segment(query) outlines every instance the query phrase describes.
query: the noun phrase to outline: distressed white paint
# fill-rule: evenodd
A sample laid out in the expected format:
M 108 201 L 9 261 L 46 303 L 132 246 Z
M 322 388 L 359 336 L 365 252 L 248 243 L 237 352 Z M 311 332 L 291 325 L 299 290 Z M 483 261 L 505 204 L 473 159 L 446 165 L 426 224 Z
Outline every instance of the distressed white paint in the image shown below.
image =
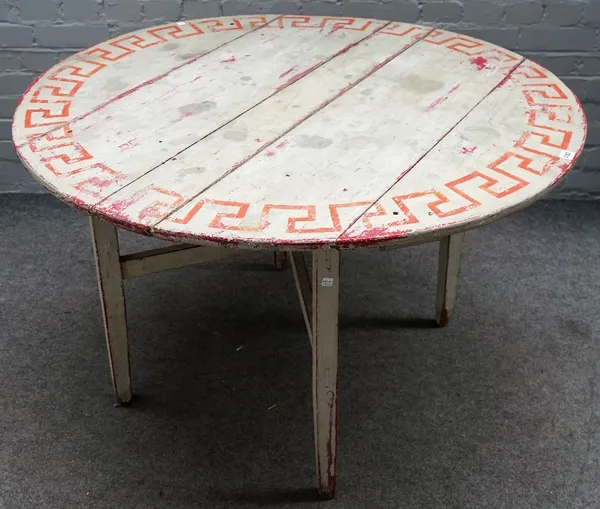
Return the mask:
M 57 127 L 57 122 L 67 123 L 68 119 L 51 117 L 61 113 L 69 94 L 79 83 L 85 82 L 70 104 L 70 119 L 79 117 L 116 97 L 181 65 L 192 62 L 218 47 L 244 35 L 265 23 L 274 20 L 276 15 L 256 16 L 225 17 L 215 20 L 191 20 L 180 25 L 174 23 L 122 35 L 75 54 L 62 61 L 43 74 L 25 97 L 15 116 L 15 126 L 23 126 L 27 109 L 36 107 L 40 110 L 32 116 L 37 126 L 25 129 L 19 128 L 14 134 L 15 144 L 19 145 L 25 141 L 27 136 L 41 134 Z M 90 81 L 83 79 L 88 76 L 94 76 Z
M 209 33 L 141 48 L 157 35 L 146 29 L 72 57 L 49 72 L 27 92 L 15 115 L 14 135 L 20 157 L 35 177 L 61 198 L 119 225 L 174 240 L 186 240 L 203 244 L 233 244 L 270 250 L 314 248 L 311 285 L 301 253 L 292 253 L 292 266 L 313 350 L 313 393 L 316 459 L 320 494 L 334 496 L 337 452 L 339 250 L 326 248 L 417 242 L 455 233 L 441 243 L 437 318 L 439 323 L 453 309 L 458 278 L 461 231 L 531 202 L 565 173 L 579 154 L 585 138 L 585 118 L 575 97 L 557 78 L 528 61 L 499 86 L 522 58 L 493 46 L 447 32 L 381 21 L 292 16 L 273 18 L 269 26 L 249 31 L 272 18 L 247 17 L 242 31 Z M 115 227 L 94 216 L 91 220 L 113 380 L 119 401 L 131 401 L 123 279 L 220 257 L 232 250 L 180 246 L 120 257 Z M 138 44 L 130 56 L 109 65 L 105 49 Z M 225 27 L 231 18 L 196 24 Z M 566 130 L 571 132 L 570 144 L 560 144 Z M 169 37 L 193 26 L 183 23 Z M 72 98 L 67 91 L 82 86 Z
M 560 85 L 560 80 L 544 69 L 547 78 L 537 76 L 543 68 L 527 60 L 509 80 L 483 101 L 409 172 L 384 195 L 369 212 L 375 212 L 379 206 L 384 213 L 369 218 L 369 224 L 362 220 L 357 221 L 340 240 L 349 244 L 373 240 L 380 242 L 391 240 L 397 243 L 429 240 L 440 234 L 440 230 L 454 231 L 477 226 L 506 213 L 524 206 L 548 190 L 574 162 L 559 159 L 563 148 L 559 146 L 566 130 L 573 132 L 568 148 L 577 154 L 581 151 L 585 139 L 586 123 L 584 114 L 575 96 L 562 85 L 565 99 L 557 99 L 558 93 L 554 85 Z M 526 159 L 532 160 L 527 166 L 540 173 L 546 166 L 546 172 L 539 175 L 519 165 Z M 528 95 L 535 104 L 527 104 Z M 515 154 L 504 160 L 506 153 Z
M 346 88 L 364 78 L 378 66 L 413 44 L 416 38 L 425 36 L 430 30 L 418 28 L 401 37 L 377 33 L 333 59 L 252 109 L 223 128 L 212 133 L 178 156 L 176 160 L 169 160 L 163 166 L 141 177 L 99 204 L 95 209 L 98 213 L 150 227 L 167 215 L 184 200 L 189 200 L 254 154 L 264 149 L 267 155 L 279 150 L 277 146 L 281 137 L 313 112 L 336 98 Z M 411 29 L 411 25 L 397 24 L 396 30 L 403 32 Z M 169 190 L 172 194 L 164 194 L 163 189 Z
M 488 44 L 439 30 L 418 41 L 429 29 L 379 21 L 285 16 L 246 34 L 132 92 L 40 138 L 19 147 L 19 154 L 32 173 L 59 197 L 125 227 L 169 239 L 204 244 L 234 243 L 244 247 L 275 249 L 414 242 L 472 227 L 531 202 L 566 172 L 580 152 L 585 136 L 585 119 L 574 95 L 551 74 L 541 75 L 531 63 L 522 64 L 502 87 L 497 86 L 521 58 Z M 128 83 L 136 66 L 120 69 L 115 62 L 86 80 L 84 100 L 109 74 Z M 504 163 L 510 171 L 489 173 L 489 165 L 511 151 L 523 157 L 523 149 L 537 169 L 548 163 L 543 176 L 517 166 L 517 158 Z M 15 118 L 15 138 L 23 140 L 22 113 L 32 105 L 29 91 Z M 139 54 L 162 60 L 168 56 L 156 46 L 128 56 L 140 68 Z M 572 141 L 566 147 L 555 143 L 560 129 L 572 130 Z M 481 169 L 482 174 L 449 190 L 455 181 Z M 511 194 L 502 193 L 522 179 L 527 184 Z M 536 125 L 527 125 L 532 111 L 537 112 Z M 547 152 L 564 158 L 548 162 Z M 527 149 L 516 146 L 528 136 Z M 534 98 L 527 105 L 525 93 Z M 72 101 L 73 112 L 80 93 Z
M 436 305 L 436 322 L 441 326 L 445 326 L 451 317 L 455 306 L 459 279 L 462 248 L 464 233 L 462 232 L 443 238 L 440 242 L 438 265 L 438 275 Z
M 277 228 L 256 229 L 265 218 L 260 219 L 266 204 L 298 206 L 313 202 L 317 207 L 317 217 L 324 217 L 325 221 L 309 221 L 284 236 L 291 243 L 335 238 L 332 221 L 326 221 L 330 204 L 352 202 L 359 204 L 345 210 L 348 221 L 361 214 L 418 161 L 430 148 L 447 134 L 485 95 L 489 94 L 508 73 L 512 67 L 503 68 L 493 75 L 483 72 L 465 55 L 419 41 L 379 70 L 282 137 L 282 147 L 276 146 L 264 151 L 190 202 L 170 218 L 158 225 L 157 229 L 186 233 L 212 230 L 217 237 L 238 241 L 279 239 L 273 236 L 273 230 L 285 230 L 290 217 L 302 217 L 307 212 L 287 209 L 283 212 L 270 214 L 267 220 Z M 252 204 L 241 221 L 236 216 L 226 221 L 224 225 L 240 229 L 218 229 L 208 226 L 217 213 L 232 212 L 236 209 L 224 210 L 221 201 L 248 202 Z M 184 219 L 199 202 L 203 203 L 202 210 L 186 225 L 174 221 Z M 350 221 L 342 222 L 342 228 L 350 226 Z M 314 231 L 316 226 L 324 231 Z
M 312 293 L 311 282 L 303 252 L 291 252 L 289 255 L 296 287 L 309 338 L 312 346 Z
M 101 186 L 96 186 L 92 195 L 77 191 L 77 186 L 86 175 L 77 174 L 66 179 L 62 176 L 73 168 L 62 159 L 65 153 L 71 158 L 79 156 L 81 150 L 76 146 L 50 148 L 33 152 L 25 145 L 21 150 L 32 166 L 42 165 L 42 161 L 51 159 L 56 171 L 43 174 L 47 184 L 69 195 L 81 194 L 86 203 L 91 205 L 115 192 L 123 186 L 170 159 L 174 159 L 179 153 L 275 93 L 291 81 L 314 67 L 322 64 L 349 46 L 368 36 L 369 32 L 347 31 L 292 30 L 263 27 L 218 48 L 190 64 L 177 68 L 153 83 L 148 84 L 125 97 L 114 101 L 70 124 L 76 141 L 106 166 L 120 174 L 119 178 L 115 178 Z M 44 146 L 41 141 L 36 145 Z
M 238 255 L 242 252 L 224 248 L 207 247 L 188 245 L 174 245 L 125 255 L 120 257 L 122 275 L 124 279 L 132 278 L 150 274 L 224 258 Z
M 118 237 L 116 228 L 112 225 L 95 217 L 90 216 L 90 223 L 98 280 L 101 304 L 104 321 L 109 362 L 115 394 L 119 403 L 126 404 L 130 402 L 132 398 L 127 332 L 125 301 L 120 261 Z
M 313 254 L 312 303 L 313 388 L 313 401 L 315 446 L 319 493 L 326 498 L 334 498 L 336 485 L 337 455 L 338 382 L 338 320 L 340 273 L 340 253 L 336 250 L 317 250 Z M 334 283 L 330 286 L 321 286 L 321 278 L 332 278 Z

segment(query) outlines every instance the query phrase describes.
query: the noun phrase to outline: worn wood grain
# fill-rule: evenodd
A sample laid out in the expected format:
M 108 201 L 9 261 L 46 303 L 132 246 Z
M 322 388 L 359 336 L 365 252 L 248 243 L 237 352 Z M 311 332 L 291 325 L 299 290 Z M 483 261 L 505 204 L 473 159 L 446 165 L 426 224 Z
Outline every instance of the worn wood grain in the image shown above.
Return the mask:
M 550 72 L 531 62 L 527 61 L 487 97 L 409 172 L 377 200 L 361 220 L 357 220 L 339 239 L 347 245 L 375 245 L 389 242 L 396 245 L 417 241 L 427 241 L 443 233 L 473 228 L 525 206 L 544 194 L 562 179 L 582 150 L 586 132 L 585 115 L 576 97 L 562 86 Z
M 194 61 L 178 67 L 137 88 L 125 96 L 118 96 L 71 123 L 69 127 L 80 146 L 100 160 L 102 164 L 119 173 L 114 178 L 105 178 L 103 184 L 94 186 L 93 193 L 80 192 L 81 177 L 79 173 L 65 179 L 62 174 L 70 169 L 69 163 L 64 161 L 65 155 L 70 160 L 81 155 L 80 147 L 60 145 L 54 147 L 44 145 L 44 149 L 29 153 L 30 161 L 49 161 L 54 171 L 44 173 L 47 183 L 53 186 L 61 185 L 61 191 L 73 195 L 79 194 L 89 202 L 89 194 L 94 202 L 109 196 L 131 181 L 170 160 L 176 160 L 179 153 L 244 113 L 367 36 L 369 32 L 290 30 L 262 27 L 230 42 Z M 95 168 L 90 175 L 98 177 L 107 177 L 105 168 Z
M 361 215 L 456 125 L 517 66 L 521 59 L 516 57 L 494 73 L 481 72 L 465 55 L 420 41 L 285 135 L 280 143 L 261 153 L 199 195 L 156 228 L 186 234 L 190 232 L 213 232 L 225 240 L 279 242 L 280 235 L 272 236 L 273 231 L 286 231 L 286 239 L 289 243 L 335 239 L 356 217 Z M 234 215 L 235 207 L 226 204 L 251 203 L 241 219 Z M 339 204 L 337 221 L 328 221 L 330 206 Z M 220 232 L 212 220 L 217 214 L 232 214 L 219 222 Z M 304 208 L 307 203 L 315 205 L 315 219 Z M 293 228 L 287 227 L 291 218 L 299 218 Z M 269 227 L 262 226 L 268 220 Z
M 229 172 L 236 170 L 251 158 L 262 154 L 271 159 L 285 144 L 282 136 L 341 95 L 349 88 L 366 78 L 388 60 L 393 58 L 430 31 L 424 29 L 412 30 L 412 26 L 400 24 L 396 29 L 405 35 L 392 36 L 377 33 L 336 57 L 253 108 L 223 128 L 210 134 L 172 160 L 167 161 L 164 165 L 144 175 L 96 206 L 95 211 L 108 217 L 152 227 L 184 202 L 194 197 Z M 290 67 L 284 71 L 282 80 L 298 70 L 290 62 Z M 314 140 L 319 140 L 319 135 L 314 133 Z
M 313 253 L 312 282 L 312 325 L 313 369 L 313 401 L 315 446 L 319 493 L 325 498 L 335 497 L 337 472 L 338 416 L 338 320 L 340 273 L 340 252 L 336 250 L 318 250 Z
M 118 101 L 175 69 L 195 63 L 199 58 L 277 18 L 273 15 L 256 16 L 225 17 L 217 19 L 193 20 L 165 25 L 122 35 L 75 54 L 62 61 L 43 74 L 25 96 L 15 115 L 14 143 L 20 146 L 29 136 L 44 134 L 108 104 Z
M 90 216 L 90 223 L 100 297 L 105 329 L 106 341 L 114 391 L 118 402 L 124 404 L 131 402 L 132 397 L 125 301 L 122 275 L 121 270 L 118 237 L 116 227 L 94 216 Z
M 14 136 L 21 159 L 34 176 L 59 198 L 122 227 L 171 240 L 206 245 L 225 245 L 272 250 L 311 249 L 321 246 L 351 248 L 367 245 L 382 247 L 429 240 L 477 226 L 531 203 L 562 179 L 580 154 L 586 135 L 586 119 L 575 95 L 549 71 L 495 45 L 446 31 L 379 20 L 301 16 L 249 17 L 194 21 L 139 31 L 77 55 L 78 62 L 93 60 L 95 67 L 63 66 L 43 75 L 26 93 L 15 115 Z M 105 90 L 114 79 L 114 96 Z
M 560 182 L 580 154 L 586 137 L 586 119 L 578 99 L 554 74 L 514 53 L 477 39 L 433 28 L 379 20 L 293 15 L 289 16 L 242 16 L 189 21 L 142 29 L 77 53 L 40 76 L 25 93 L 14 115 L 13 136 L 19 156 L 31 174 L 60 199 L 91 214 L 91 226 L 113 383 L 119 403 L 131 401 L 131 390 L 123 279 L 228 256 L 248 247 L 273 251 L 278 264 L 288 252 L 312 348 L 314 433 L 319 493 L 332 498 L 336 489 L 338 382 L 338 319 L 341 249 L 369 246 L 384 248 L 441 239 L 436 319 L 446 324 L 456 301 L 462 232 L 526 206 Z M 115 225 L 145 234 L 188 244 L 120 256 Z M 312 278 L 309 274 L 301 250 L 312 251 Z

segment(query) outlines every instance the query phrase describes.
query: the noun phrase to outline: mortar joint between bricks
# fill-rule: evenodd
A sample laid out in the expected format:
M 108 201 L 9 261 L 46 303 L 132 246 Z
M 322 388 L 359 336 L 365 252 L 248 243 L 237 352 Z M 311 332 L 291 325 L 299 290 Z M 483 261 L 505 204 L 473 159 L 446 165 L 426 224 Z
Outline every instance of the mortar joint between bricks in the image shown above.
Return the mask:
M 104 21 L 107 22 L 106 14 L 105 9 L 106 5 L 105 4 L 105 0 L 96 0 L 99 6 L 98 15 L 99 18 Z
M 421 0 L 417 0 L 416 5 L 417 5 L 418 13 L 416 22 L 417 24 L 421 22 L 422 18 L 423 8 L 423 1 Z

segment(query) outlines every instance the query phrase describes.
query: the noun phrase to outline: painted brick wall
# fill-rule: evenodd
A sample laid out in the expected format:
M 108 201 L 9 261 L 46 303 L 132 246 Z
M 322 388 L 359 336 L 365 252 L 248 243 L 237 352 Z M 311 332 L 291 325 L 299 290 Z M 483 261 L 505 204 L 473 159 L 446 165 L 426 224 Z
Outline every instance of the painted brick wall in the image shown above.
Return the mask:
M 0 192 L 42 192 L 42 188 L 31 179 L 19 163 L 11 142 L 11 117 L 19 96 L 35 76 L 69 54 L 116 35 L 142 27 L 181 19 L 255 13 L 270 13 L 357 16 L 431 24 L 487 40 L 523 54 L 542 64 L 562 78 L 582 100 L 590 123 L 587 144 L 583 158 L 556 195 L 574 197 L 600 196 L 600 0 L 340 0 L 336 1 L 298 0 L 0 0 Z

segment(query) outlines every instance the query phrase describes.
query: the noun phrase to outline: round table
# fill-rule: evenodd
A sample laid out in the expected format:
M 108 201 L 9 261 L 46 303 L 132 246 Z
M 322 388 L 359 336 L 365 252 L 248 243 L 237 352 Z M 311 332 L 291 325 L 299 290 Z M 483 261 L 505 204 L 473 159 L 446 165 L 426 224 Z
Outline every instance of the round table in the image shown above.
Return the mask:
M 447 323 L 456 298 L 462 233 L 532 203 L 562 179 L 581 152 L 586 132 L 586 119 L 576 96 L 547 69 L 510 51 L 476 39 L 438 29 L 395 22 L 350 18 L 259 15 L 184 21 L 130 33 L 75 54 L 39 77 L 25 93 L 14 117 L 13 137 L 20 158 L 33 175 L 58 198 L 90 214 L 109 355 L 116 395 L 121 404 L 131 400 L 123 279 L 254 249 L 274 251 L 279 265 L 288 252 L 313 350 L 313 383 L 316 459 L 320 494 L 330 498 L 335 492 L 337 428 L 337 330 L 340 249 L 364 247 L 390 247 L 440 240 L 437 323 Z M 161 249 L 125 255 L 119 253 L 116 226 L 180 243 Z M 307 270 L 303 250 L 312 253 L 312 274 Z

